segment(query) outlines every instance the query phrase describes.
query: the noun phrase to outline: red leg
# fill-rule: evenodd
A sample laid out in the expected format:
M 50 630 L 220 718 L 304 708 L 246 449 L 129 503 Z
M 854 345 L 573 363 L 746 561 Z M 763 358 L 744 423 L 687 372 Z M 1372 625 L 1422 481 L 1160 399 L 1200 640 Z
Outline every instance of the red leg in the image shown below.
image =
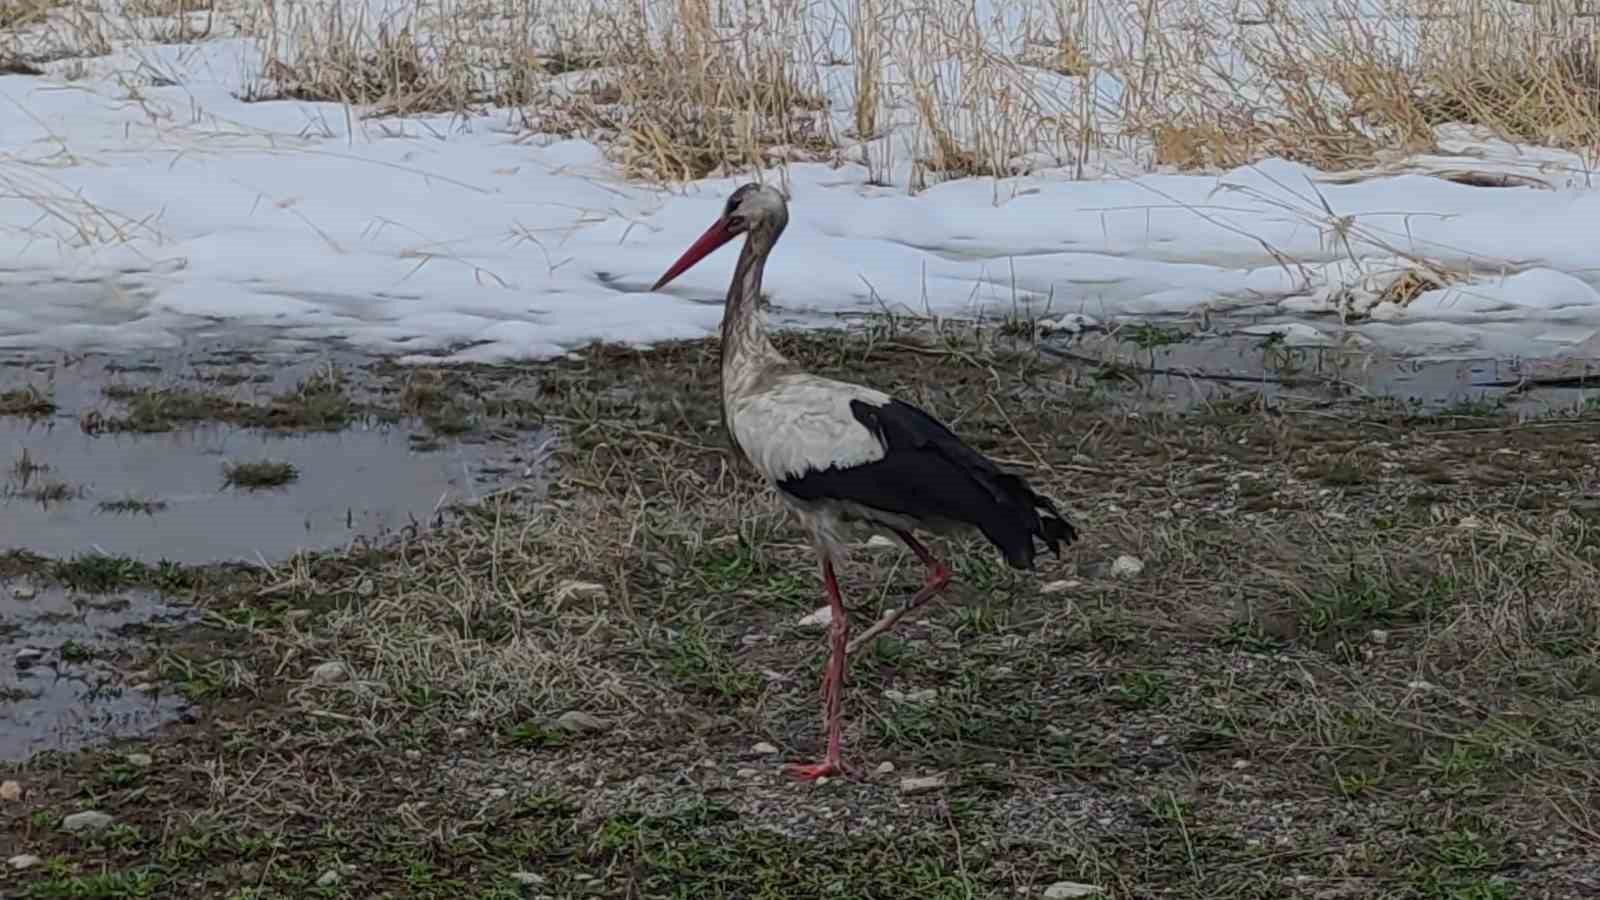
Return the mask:
M 924 605 L 944 590 L 950 579 L 950 572 L 909 532 L 895 530 L 896 534 L 913 552 L 928 569 L 925 586 L 904 606 L 891 610 L 848 645 L 847 652 L 853 655 L 881 634 L 891 629 L 903 617 Z
M 831 649 L 822 684 L 826 754 L 824 761 L 816 764 L 791 764 L 787 768 L 791 775 L 810 781 L 820 777 L 842 774 L 846 771 L 840 759 L 841 727 L 841 693 L 847 649 L 848 623 L 831 561 L 825 556 L 822 563 L 823 579 L 830 603 L 831 617 L 830 633 Z

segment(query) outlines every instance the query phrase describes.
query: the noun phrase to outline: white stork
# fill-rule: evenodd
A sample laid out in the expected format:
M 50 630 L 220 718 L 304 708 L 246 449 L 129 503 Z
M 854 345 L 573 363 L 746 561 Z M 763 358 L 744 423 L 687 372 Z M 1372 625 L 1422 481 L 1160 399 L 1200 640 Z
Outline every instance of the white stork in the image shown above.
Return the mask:
M 1077 537 L 1073 525 L 1019 476 L 1004 472 L 923 410 L 873 389 L 805 373 L 772 346 L 759 305 L 764 264 L 789 219 L 785 195 L 772 188 L 753 183 L 735 189 L 718 219 L 651 288 L 657 291 L 716 249 L 741 234 L 748 234 L 728 292 L 721 327 L 721 389 L 726 422 L 736 447 L 765 478 L 812 535 L 831 612 L 831 654 L 822 684 L 827 756 L 821 763 L 789 766 L 792 773 L 806 780 L 846 772 L 840 757 L 840 692 L 847 655 L 944 590 L 950 572 L 911 533 L 918 528 L 937 532 L 976 527 L 1015 569 L 1033 569 L 1037 537 L 1055 554 Z M 905 606 L 892 610 L 847 647 L 848 625 L 834 570 L 835 559 L 842 559 L 852 531 L 864 530 L 896 534 L 928 569 L 926 584 Z

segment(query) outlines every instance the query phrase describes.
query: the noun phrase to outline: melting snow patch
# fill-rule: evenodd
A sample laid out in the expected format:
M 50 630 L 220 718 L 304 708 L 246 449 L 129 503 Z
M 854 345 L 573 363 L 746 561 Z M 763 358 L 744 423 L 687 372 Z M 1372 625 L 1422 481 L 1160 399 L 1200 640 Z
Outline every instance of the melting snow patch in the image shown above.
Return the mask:
M 1289 347 L 1317 346 L 1331 346 L 1335 340 L 1315 327 L 1304 323 L 1286 322 L 1287 323 L 1253 325 L 1240 328 L 1239 333 L 1260 336 L 1276 340 Z
M 635 345 L 714 332 L 732 257 L 687 272 L 662 295 L 647 288 L 716 215 L 740 179 L 712 178 L 669 191 L 626 180 L 593 142 L 513 133 L 504 114 L 366 119 L 335 103 L 242 101 L 261 74 L 261 43 L 243 37 L 189 45 L 123 47 L 87 63 L 69 91 L 54 76 L 0 78 L 0 347 L 125 350 L 176 346 L 245 326 L 297 340 L 340 339 L 414 363 L 560 356 L 595 339 Z M 1018 151 L 1026 176 L 953 180 L 910 193 L 910 162 L 883 171 L 854 163 L 794 163 L 787 168 L 791 223 L 767 270 L 766 290 L 778 315 L 812 321 L 833 313 L 889 310 L 946 316 L 1048 315 L 1040 330 L 1076 331 L 1122 317 L 1249 309 L 1275 314 L 1334 313 L 1357 318 L 1460 323 L 1478 329 L 1508 320 L 1600 324 L 1600 243 L 1592 238 L 1600 196 L 1571 176 L 1585 167 L 1573 154 L 1510 145 L 1461 130 L 1444 147 L 1463 156 L 1412 157 L 1352 178 L 1273 158 L 1224 173 L 1095 178 L 1133 170 L 1110 157 L 1085 172 L 1038 153 Z M 1540 189 L 1474 187 L 1448 179 L 1463 166 L 1528 177 Z M 1395 288 L 1420 261 L 1440 272 L 1520 274 Z M 835 111 L 848 116 L 850 77 L 826 84 Z

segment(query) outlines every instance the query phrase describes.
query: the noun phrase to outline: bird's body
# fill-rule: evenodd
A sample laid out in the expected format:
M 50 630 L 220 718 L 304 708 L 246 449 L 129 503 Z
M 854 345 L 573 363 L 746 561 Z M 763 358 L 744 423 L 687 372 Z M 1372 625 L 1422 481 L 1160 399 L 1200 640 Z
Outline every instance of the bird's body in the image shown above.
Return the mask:
M 798 769 L 810 778 L 839 771 L 839 696 L 845 656 L 942 591 L 949 573 L 912 535 L 917 529 L 943 533 L 969 528 L 979 529 L 1016 569 L 1032 569 L 1037 538 L 1054 552 L 1077 537 L 1074 529 L 1049 499 L 1038 494 L 1019 476 L 1004 471 L 968 446 L 927 412 L 875 389 L 806 373 L 777 351 L 767 336 L 758 303 L 764 261 L 787 222 L 787 205 L 781 193 L 752 183 L 734 191 L 721 217 L 656 284 L 657 289 L 740 232 L 749 234 L 730 287 L 722 325 L 722 398 L 726 422 L 735 446 L 774 489 L 810 533 L 820 559 L 831 608 L 833 650 L 824 684 L 828 749 L 826 762 Z M 862 530 L 894 533 L 929 567 L 928 584 L 905 606 L 890 613 L 847 647 L 848 627 L 834 572 L 853 537 Z
M 1058 540 L 1068 537 L 1052 504 L 960 442 L 956 436 L 925 411 L 874 389 L 802 373 L 780 375 L 750 394 L 736 394 L 724 402 L 734 441 L 834 560 L 841 560 L 860 531 L 949 533 L 972 527 L 982 531 L 1016 569 L 1032 568 L 1035 536 Z
M 890 403 L 890 397 L 874 390 L 794 371 L 780 375 L 747 391 L 725 392 L 724 409 L 731 437 L 755 469 L 777 490 L 781 499 L 836 560 L 846 554 L 854 526 L 872 523 L 870 509 L 851 509 L 849 503 L 818 496 L 815 486 L 824 471 L 850 471 L 883 459 L 884 447 L 851 415 L 851 404 Z

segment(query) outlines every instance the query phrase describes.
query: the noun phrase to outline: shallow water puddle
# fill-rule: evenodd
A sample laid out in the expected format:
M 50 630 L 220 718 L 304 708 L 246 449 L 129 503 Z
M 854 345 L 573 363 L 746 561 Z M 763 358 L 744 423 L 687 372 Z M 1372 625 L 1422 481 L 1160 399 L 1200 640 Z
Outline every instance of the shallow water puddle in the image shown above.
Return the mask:
M 46 750 L 72 750 L 102 739 L 137 737 L 184 715 L 189 704 L 166 686 L 158 687 L 152 674 L 122 671 L 115 662 L 140 646 L 159 642 L 162 633 L 197 621 L 194 611 L 166 603 L 155 592 L 131 591 L 114 594 L 83 594 L 56 587 L 35 586 L 23 579 L 0 580 L 0 761 L 17 761 Z
M 476 433 L 444 438 L 394 411 L 379 379 L 359 367 L 371 361 L 356 357 L 330 362 L 328 354 L 249 355 L 220 353 L 111 363 L 98 359 L 18 364 L 0 370 L 0 392 L 31 390 L 55 406 L 47 415 L 0 417 L 0 550 L 19 549 L 58 558 L 95 553 L 189 564 L 275 561 L 302 550 L 328 549 L 435 521 L 443 508 L 477 499 L 508 477 L 531 473 L 529 448 L 538 445 L 538 433 Z M 296 394 L 334 370 L 342 373 L 336 390 Z M 263 477 L 229 479 L 230 468 L 263 464 L 274 468 Z
M 164 434 L 87 436 L 74 427 L 47 428 L 0 419 L 0 447 L 10 448 L 6 490 L 0 492 L 0 546 L 61 558 L 94 553 L 191 564 L 275 560 L 303 549 L 322 549 L 432 521 L 444 506 L 477 498 L 483 488 L 474 483 L 485 462 L 483 449 L 464 446 L 436 452 L 413 452 L 405 430 L 385 426 L 328 433 L 276 436 L 228 425 L 208 425 Z M 264 461 L 293 466 L 293 480 L 278 487 L 247 488 L 225 484 L 225 465 Z
M 8 360 L 0 363 L 0 554 L 21 551 L 62 560 L 91 554 L 132 558 L 147 564 L 274 563 L 299 551 L 333 549 L 438 522 L 447 508 L 479 499 L 510 480 L 536 479 L 541 463 L 541 433 L 526 423 L 483 415 L 449 383 L 420 389 L 403 374 L 392 378 L 372 371 L 369 358 L 328 352 L 250 353 L 220 351 L 138 356 Z M 170 632 L 195 623 L 198 614 L 147 591 L 94 596 L 16 579 L 0 582 L 0 760 L 17 760 L 48 749 L 71 749 L 110 737 L 135 737 L 184 714 L 187 704 L 150 673 L 124 673 L 113 661 L 142 658 Z
M 1442 358 L 1402 357 L 1371 348 L 1359 349 L 1298 344 L 1262 325 L 1247 333 L 1223 330 L 1199 334 L 1178 323 L 1168 327 L 1096 332 L 1046 340 L 1040 347 L 1047 354 L 1105 366 L 1110 374 L 1121 367 L 1130 383 L 1136 383 L 1144 405 L 1182 409 L 1204 404 L 1222 395 L 1248 392 L 1272 400 L 1283 398 L 1338 400 L 1384 399 L 1406 403 L 1416 412 L 1430 414 L 1477 404 L 1498 404 L 1529 417 L 1572 409 L 1600 397 L 1600 367 L 1585 359 L 1504 359 L 1466 355 Z

